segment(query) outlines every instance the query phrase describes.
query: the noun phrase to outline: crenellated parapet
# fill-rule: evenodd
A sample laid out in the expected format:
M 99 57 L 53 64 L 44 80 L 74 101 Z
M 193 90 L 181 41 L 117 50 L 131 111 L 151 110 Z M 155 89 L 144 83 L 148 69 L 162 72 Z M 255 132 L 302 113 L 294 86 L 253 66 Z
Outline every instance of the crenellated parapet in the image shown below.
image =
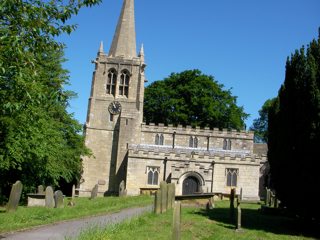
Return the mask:
M 215 128 L 211 129 L 208 127 L 203 128 L 199 127 L 192 128 L 194 127 L 190 126 L 183 126 L 181 125 L 175 126 L 171 124 L 167 125 L 159 123 L 160 124 L 148 123 L 150 124 L 142 123 L 141 128 L 143 132 L 151 132 L 155 133 L 159 132 L 167 134 L 193 135 L 199 136 L 218 137 L 239 138 L 244 139 L 248 139 L 253 140 L 254 135 L 254 131 L 239 131 L 232 129 L 233 130 L 225 129 L 221 129 Z
M 144 145 L 135 145 L 131 144 L 129 147 L 129 158 L 139 158 L 147 160 L 152 159 L 162 160 L 166 159 L 170 161 L 181 162 L 210 163 L 214 162 L 215 163 L 245 164 L 257 165 L 264 160 L 265 156 L 260 156 L 243 151 L 232 151 L 227 153 L 225 152 L 210 150 L 212 151 L 200 150 L 194 150 L 186 148 L 172 148 L 162 147 L 156 148 L 152 146 Z

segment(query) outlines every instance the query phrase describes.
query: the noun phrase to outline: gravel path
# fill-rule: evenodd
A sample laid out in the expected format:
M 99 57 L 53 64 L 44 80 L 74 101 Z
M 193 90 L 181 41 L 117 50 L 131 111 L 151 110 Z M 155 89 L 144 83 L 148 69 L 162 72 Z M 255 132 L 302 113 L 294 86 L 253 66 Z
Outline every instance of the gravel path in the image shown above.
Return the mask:
M 81 231 L 88 228 L 97 226 L 102 227 L 112 224 L 118 223 L 125 220 L 133 217 L 138 216 L 145 212 L 149 212 L 152 210 L 152 206 L 145 207 L 125 209 L 119 212 L 106 215 L 102 216 L 90 217 L 82 219 L 70 221 L 63 222 L 51 225 L 48 225 L 34 229 L 25 231 L 12 233 L 8 234 L 0 235 L 0 239 L 11 240 L 64 240 L 66 237 L 71 238 L 75 238 L 79 235 Z

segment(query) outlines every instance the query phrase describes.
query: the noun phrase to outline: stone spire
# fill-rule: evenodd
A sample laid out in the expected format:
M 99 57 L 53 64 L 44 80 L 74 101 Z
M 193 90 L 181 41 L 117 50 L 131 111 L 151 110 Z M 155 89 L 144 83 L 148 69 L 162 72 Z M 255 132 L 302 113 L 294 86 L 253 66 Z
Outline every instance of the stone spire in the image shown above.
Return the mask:
M 101 40 L 100 45 L 98 52 L 98 56 L 99 55 L 104 53 L 103 47 L 103 43 Z
M 121 56 L 125 58 L 131 58 L 136 57 L 137 53 L 136 52 L 136 37 L 135 28 L 134 5 L 134 0 L 124 0 L 120 17 L 119 18 L 117 26 L 112 43 L 109 53 L 109 57 L 110 56 L 116 57 Z

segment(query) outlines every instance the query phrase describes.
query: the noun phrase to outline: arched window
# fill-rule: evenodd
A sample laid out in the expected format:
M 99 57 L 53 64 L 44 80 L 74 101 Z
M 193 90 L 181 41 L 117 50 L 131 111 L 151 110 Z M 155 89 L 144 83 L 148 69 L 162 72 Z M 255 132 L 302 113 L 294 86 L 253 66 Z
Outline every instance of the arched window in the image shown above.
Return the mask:
M 159 145 L 160 139 L 160 138 L 159 134 L 156 134 L 155 139 L 155 145 Z
M 163 145 L 164 143 L 164 138 L 163 134 L 156 134 L 155 139 L 155 145 Z
M 164 138 L 163 134 L 160 134 L 160 140 L 159 145 L 163 145 L 164 143 Z
M 223 150 L 231 150 L 231 140 L 229 139 L 224 139 L 223 144 Z
M 227 184 L 228 187 L 236 187 L 237 185 L 237 179 L 238 173 L 238 169 L 231 168 L 227 168 L 226 170 Z
M 193 148 L 197 148 L 198 146 L 198 138 L 193 136 L 190 136 L 189 141 L 189 147 Z
M 148 165 L 147 169 L 148 181 L 148 185 L 158 185 L 158 181 L 160 169 L 159 167 L 149 167 Z
M 120 96 L 124 96 L 128 97 L 129 85 L 130 77 L 130 73 L 126 70 L 124 70 L 121 74 L 120 79 L 119 90 L 119 94 Z
M 117 74 L 115 69 L 110 69 L 108 73 L 108 76 L 106 88 L 106 93 L 108 94 L 115 95 L 116 84 L 117 78 Z

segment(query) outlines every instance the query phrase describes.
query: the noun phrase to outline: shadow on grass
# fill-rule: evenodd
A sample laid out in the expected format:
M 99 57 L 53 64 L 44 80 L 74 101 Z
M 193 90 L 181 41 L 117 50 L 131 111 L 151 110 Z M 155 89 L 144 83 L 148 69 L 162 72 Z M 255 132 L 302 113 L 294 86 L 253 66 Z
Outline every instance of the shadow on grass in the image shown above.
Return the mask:
M 242 207 L 242 228 L 255 230 L 259 230 L 276 234 L 281 234 L 295 236 L 300 236 L 309 237 L 317 239 L 320 239 L 320 224 L 313 222 L 307 222 L 300 220 L 296 218 L 286 216 L 282 214 L 267 214 L 261 213 L 261 209 L 251 209 Z M 208 217 L 211 220 L 215 221 L 220 226 L 230 229 L 235 229 L 236 223 L 236 208 L 233 217 L 231 214 L 229 208 L 215 208 L 211 210 L 200 209 L 197 214 Z

